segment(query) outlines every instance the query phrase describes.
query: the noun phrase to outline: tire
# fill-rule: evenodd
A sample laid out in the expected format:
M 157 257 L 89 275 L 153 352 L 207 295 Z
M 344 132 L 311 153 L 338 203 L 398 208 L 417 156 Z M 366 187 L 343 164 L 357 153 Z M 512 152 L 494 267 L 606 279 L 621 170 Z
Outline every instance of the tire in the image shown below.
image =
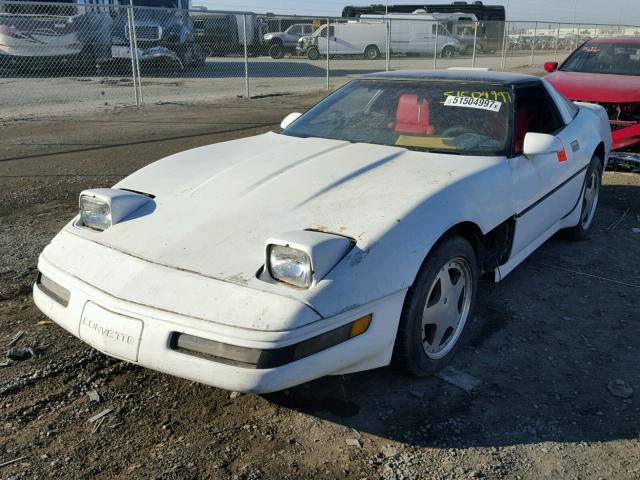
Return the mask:
M 380 57 L 380 52 L 377 46 L 373 45 L 368 45 L 370 46 L 367 46 L 364 52 L 364 57 L 369 60 L 375 60 Z
M 174 51 L 177 51 L 182 65 L 182 70 L 186 70 L 194 64 L 195 54 L 194 48 L 193 44 L 187 44 L 189 45 L 180 46 L 174 49 Z
M 455 53 L 455 49 L 449 45 L 445 46 L 444 46 L 441 52 L 441 57 L 446 58 L 451 58 L 453 57 Z
M 594 155 L 588 168 L 585 177 L 585 182 L 580 202 L 581 206 L 580 218 L 577 225 L 566 230 L 567 235 L 571 240 L 578 241 L 586 239 L 592 226 L 597 209 L 602 178 L 602 166 L 600 158 L 596 155 Z
M 314 61 L 319 59 L 320 58 L 320 54 L 318 48 L 314 46 L 315 47 L 310 47 L 307 51 L 307 56 L 310 60 Z
M 402 312 L 393 353 L 393 363 L 417 377 L 425 377 L 433 374 L 445 367 L 451 360 L 460 347 L 473 333 L 478 326 L 471 323 L 476 302 L 479 271 L 474 249 L 466 239 L 457 236 L 445 239 L 431 252 L 421 267 L 413 284 L 407 293 Z M 456 300 L 449 300 L 453 294 Z
M 192 50 L 193 57 L 191 66 L 197 68 L 203 67 L 206 63 L 207 54 L 204 48 L 199 44 L 194 44 Z
M 280 59 L 284 57 L 285 53 L 283 46 L 281 43 L 275 43 L 269 47 L 269 55 L 274 59 Z

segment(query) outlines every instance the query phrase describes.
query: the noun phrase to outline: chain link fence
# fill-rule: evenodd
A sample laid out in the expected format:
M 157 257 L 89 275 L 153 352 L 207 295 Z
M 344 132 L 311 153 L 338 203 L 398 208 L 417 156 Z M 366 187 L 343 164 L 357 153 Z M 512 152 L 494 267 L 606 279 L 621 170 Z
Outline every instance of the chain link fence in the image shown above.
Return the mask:
M 499 22 L 479 21 L 473 16 L 402 15 L 364 16 L 359 19 L 261 15 L 247 12 L 221 12 L 199 9 L 188 11 L 185 0 L 83 0 L 76 3 L 64 3 L 54 0 L 37 2 L 0 0 L 0 117 L 5 118 L 95 109 L 99 107 L 167 102 L 207 102 L 223 98 L 263 96 L 334 88 L 361 74 L 384 70 L 413 69 L 443 69 L 453 67 L 488 67 L 498 70 L 508 70 L 525 66 L 541 66 L 546 61 L 561 61 L 581 43 L 591 38 L 640 34 L 640 28 L 634 26 L 582 25 L 541 22 Z M 170 8 L 147 7 L 152 4 Z

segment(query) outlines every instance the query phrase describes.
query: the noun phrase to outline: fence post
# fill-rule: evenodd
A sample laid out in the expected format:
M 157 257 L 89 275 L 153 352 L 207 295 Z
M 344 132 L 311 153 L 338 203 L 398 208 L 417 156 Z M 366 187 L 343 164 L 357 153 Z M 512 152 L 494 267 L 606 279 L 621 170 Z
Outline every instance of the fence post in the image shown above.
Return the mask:
M 243 32 L 244 54 L 245 81 L 245 94 L 247 98 L 250 98 L 249 69 L 248 56 L 248 50 L 247 27 L 247 23 L 246 14 L 243 14 Z
M 390 71 L 390 58 L 391 50 L 390 46 L 391 32 L 391 20 L 387 17 L 385 18 L 386 28 L 386 35 L 387 33 L 386 42 L 386 71 Z
M 530 65 L 534 65 L 534 55 L 536 43 L 537 35 L 538 22 L 535 22 L 534 30 L 534 34 L 533 38 L 531 56 L 531 61 Z
M 507 44 L 508 32 L 507 22 L 506 19 L 504 23 L 503 36 L 503 42 L 501 56 L 501 68 L 503 71 L 506 67 L 506 51 L 508 43 Z
M 581 26 L 582 25 L 578 24 L 577 36 L 576 41 L 577 41 L 576 48 L 577 48 L 581 41 L 581 36 L 580 29 L 581 31 Z
M 327 18 L 326 52 L 326 89 L 329 90 L 330 88 L 330 25 L 330 18 Z
M 477 21 L 476 20 L 474 27 L 474 41 L 473 45 L 472 62 L 472 68 L 474 68 L 476 63 L 476 59 L 477 39 L 477 34 L 479 22 Z
M 560 33 L 560 24 L 558 24 L 556 36 L 555 40 L 554 57 L 554 61 L 558 62 L 558 48 Z
M 436 22 L 436 32 L 434 50 L 433 54 L 434 58 L 433 63 L 433 71 L 437 70 L 438 47 L 439 37 L 439 22 Z
M 127 9 L 127 24 L 129 32 L 129 45 L 130 47 L 129 52 L 131 56 L 132 80 L 134 91 L 134 98 L 136 106 L 141 106 L 142 102 L 142 97 L 140 75 L 140 71 L 137 48 L 137 38 L 135 28 L 135 21 L 132 1 Z

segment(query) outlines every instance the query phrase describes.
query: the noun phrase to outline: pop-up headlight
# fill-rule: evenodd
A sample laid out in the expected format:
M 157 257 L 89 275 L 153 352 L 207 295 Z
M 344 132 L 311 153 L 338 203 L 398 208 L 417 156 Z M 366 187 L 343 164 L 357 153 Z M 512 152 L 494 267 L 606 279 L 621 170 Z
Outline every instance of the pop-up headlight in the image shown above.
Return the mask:
M 269 270 L 271 275 L 274 279 L 288 283 L 301 288 L 308 288 L 312 282 L 312 269 L 310 257 L 303 251 L 288 246 L 272 245 L 269 248 Z
M 309 288 L 323 278 L 350 250 L 354 243 L 351 239 L 341 236 L 323 232 L 311 231 L 288 232 L 268 240 L 266 247 L 266 264 L 269 275 L 274 279 L 301 288 Z
M 80 207 L 80 221 L 79 225 L 99 231 L 103 231 L 118 223 L 150 201 L 152 201 L 150 197 L 138 193 L 113 189 L 94 189 L 83 191 L 80 195 L 79 203 Z

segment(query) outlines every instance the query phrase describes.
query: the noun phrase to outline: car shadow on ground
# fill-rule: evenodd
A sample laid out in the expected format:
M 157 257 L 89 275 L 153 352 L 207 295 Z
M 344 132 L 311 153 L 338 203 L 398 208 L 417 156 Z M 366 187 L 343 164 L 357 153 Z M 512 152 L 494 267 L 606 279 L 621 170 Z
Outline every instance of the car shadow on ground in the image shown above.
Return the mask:
M 639 337 L 640 280 L 634 259 L 640 258 L 640 241 L 628 226 L 611 228 L 623 211 L 640 212 L 640 193 L 637 186 L 614 185 L 603 188 L 603 204 L 590 239 L 576 243 L 569 242 L 560 234 L 549 241 L 499 285 L 483 279 L 476 319 L 483 325 L 478 336 L 454 358 L 453 367 L 480 380 L 480 387 L 466 391 L 437 377 L 417 379 L 390 367 L 368 372 L 324 378 L 285 391 L 264 396 L 269 401 L 367 434 L 413 445 L 447 448 L 491 447 L 548 442 L 600 442 L 637 438 L 640 433 L 640 410 L 636 396 L 640 385 L 640 348 L 635 340 Z M 622 398 L 612 393 L 611 382 L 619 380 L 635 389 L 636 397 Z

